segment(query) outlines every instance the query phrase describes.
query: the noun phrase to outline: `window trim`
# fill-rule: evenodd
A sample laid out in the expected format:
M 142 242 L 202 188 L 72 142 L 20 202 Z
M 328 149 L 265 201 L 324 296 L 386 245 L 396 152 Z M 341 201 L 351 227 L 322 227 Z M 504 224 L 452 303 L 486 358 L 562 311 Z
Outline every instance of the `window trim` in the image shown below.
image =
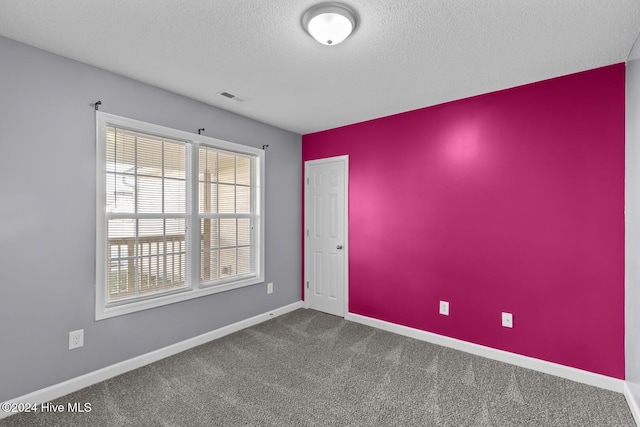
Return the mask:
M 95 289 L 96 293 L 95 310 L 95 319 L 100 320 L 226 291 L 264 282 L 265 250 L 265 193 L 264 189 L 265 177 L 265 159 L 264 150 L 219 139 L 102 112 L 96 110 L 96 260 Z M 188 148 L 187 185 L 191 190 L 187 195 L 187 212 L 185 216 L 191 224 L 187 232 L 191 248 L 191 267 L 187 274 L 185 287 L 157 295 L 131 301 L 125 301 L 108 304 L 106 294 L 107 263 L 106 258 L 107 237 L 106 232 L 106 129 L 109 125 L 145 133 L 185 141 Z M 254 245 L 256 274 L 242 279 L 220 284 L 200 283 L 200 235 L 198 169 L 198 149 L 201 145 L 208 146 L 223 150 L 255 156 L 255 198 L 256 204 L 254 237 L 259 241 Z

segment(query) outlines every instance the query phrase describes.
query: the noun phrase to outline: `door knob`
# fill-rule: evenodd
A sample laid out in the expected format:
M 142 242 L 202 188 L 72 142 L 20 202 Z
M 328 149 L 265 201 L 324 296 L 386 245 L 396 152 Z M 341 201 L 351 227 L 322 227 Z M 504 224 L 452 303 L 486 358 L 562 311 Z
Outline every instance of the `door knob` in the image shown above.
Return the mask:
M 337 245 L 336 248 L 338 250 L 340 250 L 344 247 L 341 245 Z

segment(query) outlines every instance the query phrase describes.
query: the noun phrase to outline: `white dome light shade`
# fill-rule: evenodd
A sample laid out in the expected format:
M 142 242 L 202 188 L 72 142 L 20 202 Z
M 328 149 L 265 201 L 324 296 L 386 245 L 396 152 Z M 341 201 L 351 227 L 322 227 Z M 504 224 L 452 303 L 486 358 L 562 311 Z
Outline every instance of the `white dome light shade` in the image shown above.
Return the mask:
M 325 13 L 316 16 L 309 21 L 308 28 L 309 33 L 319 42 L 326 45 L 338 44 L 346 39 L 351 33 L 353 29 L 351 22 L 344 16 L 334 13 Z
M 340 43 L 346 39 L 353 31 L 357 24 L 356 16 L 354 12 L 346 6 L 338 3 L 323 3 L 309 9 L 303 16 L 303 26 L 308 33 L 316 40 L 325 45 L 335 45 Z

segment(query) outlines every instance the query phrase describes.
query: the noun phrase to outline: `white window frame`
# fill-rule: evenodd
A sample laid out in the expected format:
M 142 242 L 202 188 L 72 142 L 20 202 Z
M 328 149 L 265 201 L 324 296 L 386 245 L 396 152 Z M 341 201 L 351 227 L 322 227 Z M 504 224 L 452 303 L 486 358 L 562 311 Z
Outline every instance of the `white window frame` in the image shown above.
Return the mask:
M 265 234 L 264 203 L 265 161 L 264 150 L 218 139 L 102 112 L 96 110 L 96 282 L 96 294 L 95 319 L 100 320 L 187 300 L 264 282 L 264 250 Z M 190 269 L 186 274 L 186 283 L 184 287 L 164 293 L 111 303 L 107 300 L 107 236 L 106 187 L 106 129 L 109 125 L 130 130 L 187 142 L 187 212 L 185 216 L 187 224 L 187 255 L 190 259 Z M 208 146 L 219 149 L 254 156 L 255 160 L 254 178 L 255 182 L 255 217 L 253 233 L 254 245 L 255 276 L 212 283 L 200 283 L 200 238 L 201 234 L 200 226 L 198 174 L 198 154 L 200 146 Z

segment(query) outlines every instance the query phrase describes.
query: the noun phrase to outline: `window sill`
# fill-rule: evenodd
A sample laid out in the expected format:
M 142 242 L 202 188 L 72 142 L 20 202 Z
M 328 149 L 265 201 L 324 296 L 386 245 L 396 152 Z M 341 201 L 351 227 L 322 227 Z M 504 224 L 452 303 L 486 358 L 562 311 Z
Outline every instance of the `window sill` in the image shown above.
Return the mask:
M 123 303 L 105 307 L 96 305 L 96 321 L 137 312 L 145 310 L 205 296 L 262 283 L 264 282 L 264 278 L 260 276 L 253 276 L 244 280 L 198 288 L 186 288 L 169 294 L 127 303 Z

